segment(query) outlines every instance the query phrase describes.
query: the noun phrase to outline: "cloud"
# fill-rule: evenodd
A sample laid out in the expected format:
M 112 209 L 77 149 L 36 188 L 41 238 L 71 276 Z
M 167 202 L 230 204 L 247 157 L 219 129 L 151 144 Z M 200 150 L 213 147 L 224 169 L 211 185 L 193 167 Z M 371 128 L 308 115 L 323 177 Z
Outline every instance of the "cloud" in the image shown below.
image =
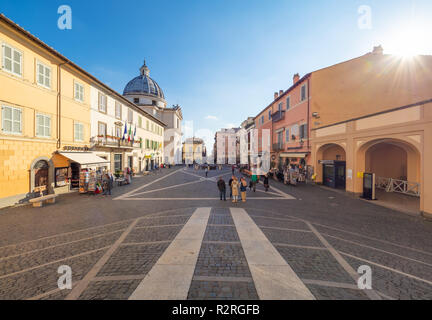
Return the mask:
M 217 121 L 219 119 L 215 116 L 209 115 L 208 116 L 207 115 L 205 119 L 209 120 L 213 120 Z

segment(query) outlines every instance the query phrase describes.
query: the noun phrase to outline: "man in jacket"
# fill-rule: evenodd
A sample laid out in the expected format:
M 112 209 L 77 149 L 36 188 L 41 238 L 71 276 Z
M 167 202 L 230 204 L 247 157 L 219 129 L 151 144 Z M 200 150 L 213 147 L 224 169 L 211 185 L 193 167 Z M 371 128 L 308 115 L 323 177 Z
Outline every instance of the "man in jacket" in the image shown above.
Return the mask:
M 226 184 L 222 177 L 220 177 L 217 183 L 218 188 L 220 193 L 220 199 L 222 202 L 222 200 L 226 201 Z

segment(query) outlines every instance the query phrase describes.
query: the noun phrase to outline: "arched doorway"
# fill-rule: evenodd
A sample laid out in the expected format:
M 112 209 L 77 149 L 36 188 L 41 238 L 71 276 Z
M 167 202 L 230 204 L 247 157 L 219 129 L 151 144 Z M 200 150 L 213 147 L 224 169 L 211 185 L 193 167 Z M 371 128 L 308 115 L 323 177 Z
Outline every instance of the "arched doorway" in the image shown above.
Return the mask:
M 420 210 L 421 164 L 421 158 L 419 149 L 414 144 L 403 139 L 391 138 L 374 139 L 364 144 L 357 150 L 356 161 L 357 172 L 364 172 L 373 173 L 376 175 L 377 187 L 377 196 L 378 200 L 391 204 L 400 208 L 404 207 L 408 211 L 417 212 Z M 356 192 L 362 193 L 362 183 L 361 179 L 357 179 L 356 186 Z
M 35 181 L 35 187 L 45 186 L 48 187 L 49 170 L 49 166 L 48 162 L 44 160 L 40 160 L 33 166 Z
M 330 143 L 322 146 L 318 148 L 316 155 L 315 167 L 316 169 L 316 182 L 334 188 L 346 189 L 346 154 L 345 150 L 343 146 L 335 143 Z
M 35 187 L 43 186 L 47 187 L 48 192 L 52 192 L 51 188 L 54 177 L 54 167 L 52 161 L 46 157 L 41 157 L 36 159 L 31 163 L 30 170 L 30 193 L 34 192 Z

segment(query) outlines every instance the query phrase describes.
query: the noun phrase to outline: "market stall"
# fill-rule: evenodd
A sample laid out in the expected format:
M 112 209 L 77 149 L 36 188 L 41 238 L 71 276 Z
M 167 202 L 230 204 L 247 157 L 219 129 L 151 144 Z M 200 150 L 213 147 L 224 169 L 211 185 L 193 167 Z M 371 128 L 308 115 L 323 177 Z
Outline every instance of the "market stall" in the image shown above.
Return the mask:
M 57 172 L 59 176 L 59 181 L 67 181 L 70 185 L 70 189 L 78 189 L 80 193 L 96 193 L 100 192 L 102 184 L 102 173 L 109 169 L 109 161 L 97 156 L 91 152 L 57 152 L 57 156 L 67 159 L 69 164 L 69 167 L 59 168 Z

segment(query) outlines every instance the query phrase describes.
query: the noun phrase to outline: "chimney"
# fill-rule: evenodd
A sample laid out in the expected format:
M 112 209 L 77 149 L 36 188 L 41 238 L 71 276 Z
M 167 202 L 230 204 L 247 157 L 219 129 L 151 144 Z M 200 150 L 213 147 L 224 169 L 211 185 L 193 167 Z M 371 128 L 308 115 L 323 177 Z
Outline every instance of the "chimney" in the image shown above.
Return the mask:
M 295 84 L 300 80 L 300 76 L 297 72 L 293 77 L 293 84 Z
M 278 97 L 278 92 L 275 92 L 274 95 L 274 99 L 275 101 Z
M 383 48 L 380 44 L 379 46 L 375 46 L 373 49 L 373 50 L 372 54 L 377 55 L 383 55 Z
M 282 96 L 284 91 L 282 90 L 279 91 L 279 96 Z

